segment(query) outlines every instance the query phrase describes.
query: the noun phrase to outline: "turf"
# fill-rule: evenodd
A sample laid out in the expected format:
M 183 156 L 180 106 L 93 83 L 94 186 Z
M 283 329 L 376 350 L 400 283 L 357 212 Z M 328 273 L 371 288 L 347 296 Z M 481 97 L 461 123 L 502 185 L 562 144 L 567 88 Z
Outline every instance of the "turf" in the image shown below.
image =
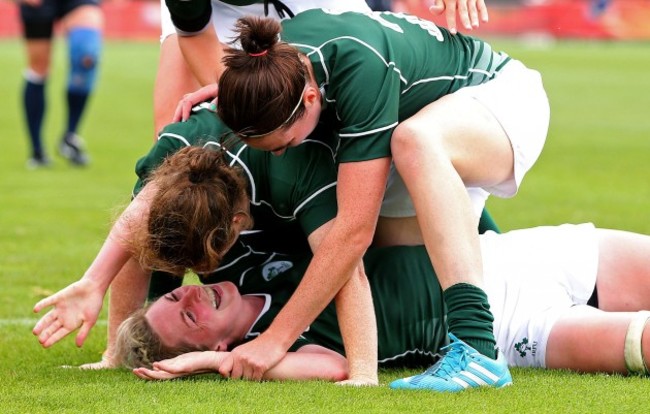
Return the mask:
M 134 163 L 149 147 L 153 138 L 151 96 L 158 51 L 156 43 L 106 42 L 98 87 L 80 132 L 86 138 L 93 163 L 88 169 L 73 168 L 53 153 L 63 125 L 64 44 L 57 45 L 55 63 L 49 86 L 46 146 L 55 162 L 50 170 L 27 171 L 24 164 L 28 154 L 20 104 L 21 75 L 24 58 L 19 40 L 0 41 L 1 93 L 0 107 L 0 278 L 3 294 L 0 304 L 0 411 L 4 413 L 115 412 L 337 412 L 347 412 L 580 413 L 647 412 L 648 379 L 522 369 L 513 370 L 515 386 L 500 391 L 479 390 L 457 395 L 435 395 L 425 392 L 394 392 L 386 388 L 350 389 L 324 383 L 252 383 L 220 380 L 214 375 L 163 383 L 147 383 L 125 371 L 87 372 L 60 367 L 99 360 L 105 340 L 105 310 L 84 347 L 77 349 L 70 337 L 48 350 L 41 349 L 30 331 L 37 317 L 30 311 L 37 300 L 79 278 L 95 256 L 116 213 L 128 202 L 134 179 Z M 552 107 L 551 129 L 544 152 L 523 183 L 520 193 L 511 200 L 490 199 L 489 207 L 503 230 L 545 224 L 591 221 L 600 226 L 650 233 L 648 214 L 650 203 L 650 76 L 650 44 L 567 42 L 539 45 L 495 38 L 492 43 L 542 72 Z M 383 385 L 411 371 L 381 371 Z

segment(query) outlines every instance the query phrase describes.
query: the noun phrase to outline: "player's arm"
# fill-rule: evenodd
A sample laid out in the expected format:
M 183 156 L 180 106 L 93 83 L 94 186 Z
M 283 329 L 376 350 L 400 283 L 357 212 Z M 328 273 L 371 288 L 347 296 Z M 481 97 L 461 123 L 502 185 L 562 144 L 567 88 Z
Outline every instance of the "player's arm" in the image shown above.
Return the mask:
M 52 306 L 51 310 L 38 321 L 33 330 L 34 334 L 38 336 L 39 342 L 45 347 L 49 347 L 70 333 L 80 328 L 76 341 L 77 346 L 82 346 L 90 330 L 94 325 L 101 310 L 105 294 L 110 284 L 131 257 L 130 253 L 125 243 L 131 236 L 130 225 L 145 217 L 148 211 L 150 198 L 155 190 L 152 186 L 148 185 L 129 205 L 115 223 L 98 254 L 81 279 L 51 296 L 40 301 L 34 307 L 34 312 L 39 312 L 43 309 Z
M 212 23 L 212 6 L 210 0 L 194 0 L 190 2 L 183 0 L 166 0 L 166 5 L 170 13 L 171 19 L 177 31 L 179 46 L 184 58 L 192 72 L 201 85 L 205 85 L 216 82 L 223 71 L 222 59 L 224 54 L 222 45 Z
M 457 32 L 457 16 L 461 24 L 467 31 L 479 27 L 480 22 L 486 23 L 488 20 L 488 12 L 484 0 L 434 0 L 429 9 L 432 13 L 440 15 L 444 13 L 448 28 L 453 35 Z
M 265 373 L 262 379 L 269 380 L 315 380 L 338 381 L 346 379 L 348 373 L 346 359 L 342 355 L 318 345 L 309 344 L 302 347 L 295 352 L 289 352 L 272 368 Z M 224 359 L 228 356 L 228 352 L 205 351 L 187 353 L 171 359 L 156 362 L 153 369 L 139 368 L 133 370 L 134 374 L 145 380 L 164 380 L 193 375 L 218 371 Z
M 196 35 L 188 36 L 179 35 L 178 38 L 179 47 L 188 66 L 197 80 L 202 86 L 217 83 L 224 69 L 222 62 L 224 54 L 224 45 L 220 42 L 212 24 L 205 30 Z
M 339 168 L 337 194 L 339 210 L 331 228 L 318 247 L 306 273 L 295 292 L 268 329 L 257 338 L 234 349 L 231 364 L 223 364 L 220 373 L 225 376 L 240 377 L 258 379 L 281 359 L 289 347 L 345 285 L 357 269 L 362 258 L 372 239 L 386 183 L 390 162 L 387 157 L 368 161 L 342 164 Z M 354 305 L 352 309 L 343 309 L 349 315 L 356 314 L 358 308 Z M 373 316 L 371 326 L 375 325 Z
M 337 311 L 337 317 L 349 366 L 349 375 L 343 384 L 358 385 L 378 385 L 377 368 L 377 354 L 378 350 L 377 339 L 376 317 L 369 283 L 361 261 L 347 281 L 335 296 L 335 303 Z M 333 224 L 333 219 L 310 234 L 308 239 L 313 252 L 317 251 L 320 244 L 330 230 Z

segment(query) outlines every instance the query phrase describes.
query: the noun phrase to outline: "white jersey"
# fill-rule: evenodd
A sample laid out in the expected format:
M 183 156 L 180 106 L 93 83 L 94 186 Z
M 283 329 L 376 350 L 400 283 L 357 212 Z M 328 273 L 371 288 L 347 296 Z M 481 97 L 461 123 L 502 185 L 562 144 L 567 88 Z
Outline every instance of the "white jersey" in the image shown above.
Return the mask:
M 247 5 L 234 5 L 222 1 L 212 0 L 212 16 L 211 23 L 215 28 L 220 41 L 225 42 L 231 41 L 235 36 L 234 30 L 234 25 L 237 19 L 246 15 L 250 15 L 265 16 L 264 11 L 264 2 L 259 2 Z M 339 11 L 349 11 L 370 12 L 371 10 L 364 0 L 283 0 L 282 3 L 295 14 L 297 14 L 303 11 L 316 8 L 324 8 Z M 161 42 L 168 36 L 176 32 L 164 0 L 161 0 Z M 269 2 L 268 9 L 268 16 L 281 20 L 282 18 L 271 2 Z

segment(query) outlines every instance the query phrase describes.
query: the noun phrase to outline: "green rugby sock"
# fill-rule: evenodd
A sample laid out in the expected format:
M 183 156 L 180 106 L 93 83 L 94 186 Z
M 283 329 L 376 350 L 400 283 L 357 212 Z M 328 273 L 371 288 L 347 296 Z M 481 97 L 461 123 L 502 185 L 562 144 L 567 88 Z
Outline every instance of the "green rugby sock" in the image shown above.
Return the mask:
M 480 287 L 465 283 L 460 283 L 451 286 L 443 292 L 443 297 L 447 307 L 447 320 L 449 332 L 453 333 L 458 338 L 477 350 L 478 352 L 496 360 L 496 342 L 493 331 L 493 316 L 491 312 L 486 293 Z

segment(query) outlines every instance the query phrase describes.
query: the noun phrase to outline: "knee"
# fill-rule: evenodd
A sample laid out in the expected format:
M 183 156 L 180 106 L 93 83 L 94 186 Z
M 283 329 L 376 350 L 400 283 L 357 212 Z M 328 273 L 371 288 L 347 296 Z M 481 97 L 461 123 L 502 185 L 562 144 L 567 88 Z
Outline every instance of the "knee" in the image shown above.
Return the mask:
M 68 36 L 70 55 L 70 65 L 69 90 L 74 92 L 87 93 L 91 91 L 95 82 L 102 44 L 101 33 L 98 29 L 90 28 L 74 28 L 69 32 Z
M 415 157 L 421 157 L 426 156 L 429 160 L 442 156 L 447 157 L 444 146 L 440 135 L 432 125 L 423 125 L 420 121 L 413 119 L 407 119 L 399 124 L 394 131 L 391 140 L 391 150 L 394 161 L 397 165 L 415 161 Z

